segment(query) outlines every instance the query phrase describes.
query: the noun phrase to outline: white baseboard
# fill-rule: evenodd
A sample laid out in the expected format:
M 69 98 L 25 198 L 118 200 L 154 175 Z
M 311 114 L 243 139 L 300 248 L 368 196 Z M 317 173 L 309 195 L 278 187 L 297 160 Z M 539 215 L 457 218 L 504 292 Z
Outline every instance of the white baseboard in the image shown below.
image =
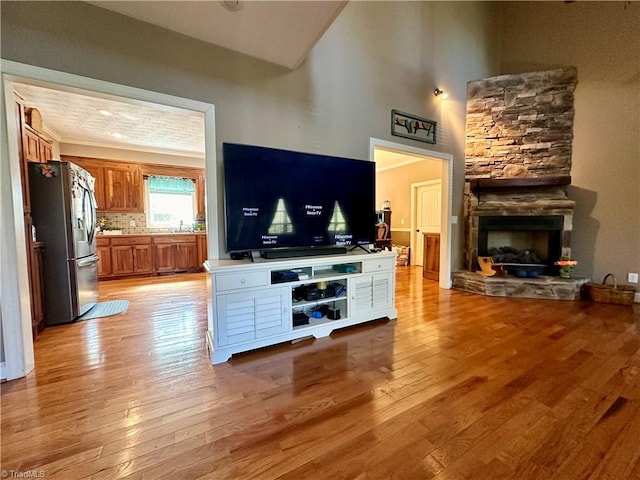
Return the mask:
M 0 380 L 6 380 L 7 377 L 6 376 L 5 372 L 6 366 L 6 362 L 0 362 Z

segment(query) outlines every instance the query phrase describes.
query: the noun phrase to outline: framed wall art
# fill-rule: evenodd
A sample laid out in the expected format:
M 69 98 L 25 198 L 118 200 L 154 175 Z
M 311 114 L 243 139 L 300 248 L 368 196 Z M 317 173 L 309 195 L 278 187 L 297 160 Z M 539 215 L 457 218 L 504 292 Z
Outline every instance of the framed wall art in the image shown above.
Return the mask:
M 391 134 L 397 136 L 419 141 L 436 144 L 436 128 L 437 122 L 406 113 L 393 109 L 391 112 Z

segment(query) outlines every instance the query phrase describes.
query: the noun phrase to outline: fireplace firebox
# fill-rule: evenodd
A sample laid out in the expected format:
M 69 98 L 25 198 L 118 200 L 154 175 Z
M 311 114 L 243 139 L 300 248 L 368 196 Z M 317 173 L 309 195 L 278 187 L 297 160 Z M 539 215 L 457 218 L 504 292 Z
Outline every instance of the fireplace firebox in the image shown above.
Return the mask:
M 478 216 L 478 256 L 491 256 L 499 263 L 506 261 L 502 257 L 511 256 L 510 263 L 539 263 L 547 265 L 542 274 L 551 275 L 558 273 L 554 263 L 560 258 L 562 251 L 562 236 L 564 221 L 563 215 L 538 215 L 534 216 L 520 215 Z M 519 256 L 516 252 L 522 252 Z

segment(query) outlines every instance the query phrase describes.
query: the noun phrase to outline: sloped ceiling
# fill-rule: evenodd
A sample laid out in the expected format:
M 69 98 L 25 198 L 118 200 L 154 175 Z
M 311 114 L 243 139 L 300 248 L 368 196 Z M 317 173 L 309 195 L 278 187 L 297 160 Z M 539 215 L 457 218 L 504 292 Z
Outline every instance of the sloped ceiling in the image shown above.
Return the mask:
M 294 68 L 300 64 L 347 2 L 273 1 L 227 2 L 238 11 L 230 11 L 219 1 L 94 1 L 89 3 L 174 31 L 288 68 Z M 27 105 L 37 107 L 41 113 L 46 131 L 60 141 L 65 143 L 158 152 L 199 157 L 204 157 L 204 120 L 201 114 L 159 105 L 144 105 L 124 99 L 92 96 L 90 91 L 86 95 L 32 85 L 18 84 L 15 90 L 25 98 Z M 420 160 L 379 149 L 376 153 L 376 168 L 381 171 Z
M 170 30 L 291 69 L 297 68 L 348 2 L 342 1 L 248 1 L 240 0 L 208 1 L 92 1 L 88 3 Z
M 246 1 L 240 0 L 206 1 L 96 1 L 86 2 L 139 20 L 291 69 L 300 65 L 323 34 L 347 3 L 343 1 Z M 204 120 L 200 114 L 151 104 L 145 105 L 120 98 L 105 99 L 91 94 L 72 93 L 56 89 L 53 85 L 49 88 L 18 84 L 15 90 L 25 98 L 27 106 L 36 107 L 42 115 L 45 131 L 62 143 L 129 149 L 204 157 Z

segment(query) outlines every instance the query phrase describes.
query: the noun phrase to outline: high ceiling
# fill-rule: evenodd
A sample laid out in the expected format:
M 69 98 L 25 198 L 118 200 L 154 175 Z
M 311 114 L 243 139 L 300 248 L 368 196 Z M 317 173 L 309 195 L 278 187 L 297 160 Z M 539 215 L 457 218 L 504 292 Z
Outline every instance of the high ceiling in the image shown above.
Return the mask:
M 253 1 L 235 0 L 219 1 L 206 0 L 202 1 L 94 1 L 86 2 L 154 25 L 245 54 L 291 69 L 297 68 L 346 4 L 346 1 Z
M 97 1 L 87 2 L 134 18 L 291 69 L 297 68 L 344 7 L 347 2 L 325 1 L 229 1 Z M 59 90 L 53 85 L 48 88 L 18 83 L 16 89 L 25 99 L 28 106 L 36 106 L 42 115 L 45 130 L 62 143 L 118 148 L 200 157 L 204 157 L 204 119 L 200 113 L 152 104 L 145 104 L 116 97 L 112 98 Z M 376 152 L 376 167 L 386 169 L 411 160 L 398 158 L 392 152 Z

